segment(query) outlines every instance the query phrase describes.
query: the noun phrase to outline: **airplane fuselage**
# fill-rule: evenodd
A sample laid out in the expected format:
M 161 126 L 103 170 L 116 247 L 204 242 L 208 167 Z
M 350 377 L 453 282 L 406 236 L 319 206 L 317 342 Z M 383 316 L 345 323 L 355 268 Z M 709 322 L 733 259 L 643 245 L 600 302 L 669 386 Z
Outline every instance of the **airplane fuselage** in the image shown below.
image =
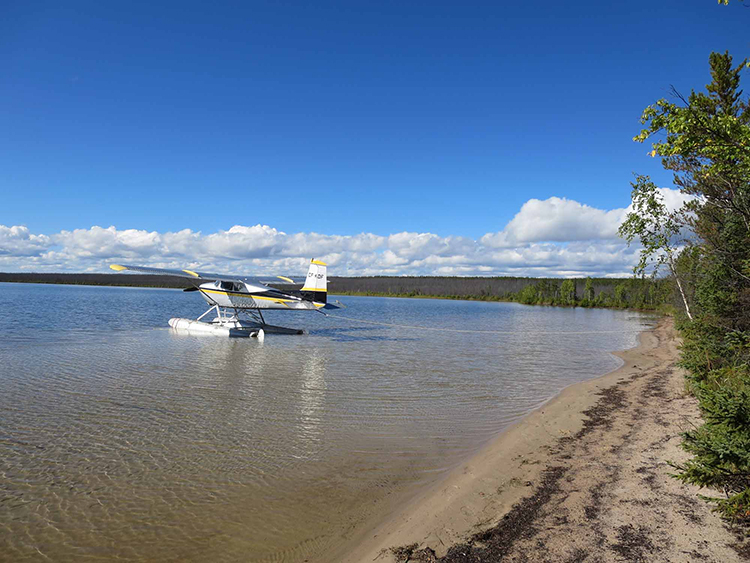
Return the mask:
M 201 284 L 198 289 L 204 299 L 211 305 L 217 305 L 221 307 L 237 309 L 273 309 L 296 310 L 315 310 L 325 305 L 321 303 L 316 303 L 288 293 L 265 286 L 255 285 L 237 281 L 218 281 Z

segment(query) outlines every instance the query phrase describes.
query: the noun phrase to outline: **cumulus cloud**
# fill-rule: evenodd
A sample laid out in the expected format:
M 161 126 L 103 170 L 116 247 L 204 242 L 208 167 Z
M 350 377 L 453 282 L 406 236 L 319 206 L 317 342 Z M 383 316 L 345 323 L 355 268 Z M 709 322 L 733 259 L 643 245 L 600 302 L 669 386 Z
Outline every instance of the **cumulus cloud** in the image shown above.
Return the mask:
M 608 210 L 599 209 L 565 198 L 551 197 L 545 200 L 531 199 L 524 203 L 520 210 L 501 232 L 485 234 L 479 241 L 486 246 L 496 248 L 514 247 L 522 243 L 583 241 L 598 240 L 620 240 L 617 232 L 628 213 L 632 211 L 632 204 L 627 207 Z M 660 188 L 659 191 L 667 208 L 672 211 L 676 210 L 693 197 L 672 189 Z
M 505 229 L 509 239 L 516 242 L 558 241 L 556 242 L 617 238 L 617 229 L 624 218 L 625 209 L 616 209 L 607 211 L 591 207 L 573 200 L 555 197 L 543 201 L 532 199 L 526 202 Z
M 531 199 L 525 203 L 503 230 L 486 234 L 477 240 L 460 236 L 440 236 L 434 233 L 402 232 L 384 236 L 367 233 L 352 235 L 334 235 L 311 232 L 286 233 L 268 225 L 236 226 L 208 234 L 188 229 L 164 232 L 96 226 L 49 234 L 34 234 L 25 226 L 0 226 L 0 271 L 106 271 L 109 263 L 120 262 L 163 267 L 175 267 L 243 274 L 301 274 L 312 256 L 330 263 L 332 275 L 431 275 L 604 276 L 624 276 L 630 273 L 638 251 L 637 247 L 628 247 L 617 235 L 617 229 L 631 208 L 599 209 L 566 198 L 552 197 L 546 200 Z M 662 189 L 663 200 L 671 210 L 680 207 L 687 197 L 675 190 Z
M 0 224 L 0 257 L 5 256 L 21 257 L 37 255 L 47 249 L 50 245 L 50 238 L 45 235 L 39 235 L 31 234 L 28 228 L 24 226 L 17 226 L 7 227 Z
M 145 257 L 159 251 L 161 239 L 160 233 L 129 229 L 119 231 L 113 226 L 105 229 L 97 226 L 87 229 L 78 229 L 71 231 L 63 231 L 51 237 L 54 242 L 74 255 L 82 258 L 99 257 L 105 258 L 114 255 L 137 257 L 141 256 Z

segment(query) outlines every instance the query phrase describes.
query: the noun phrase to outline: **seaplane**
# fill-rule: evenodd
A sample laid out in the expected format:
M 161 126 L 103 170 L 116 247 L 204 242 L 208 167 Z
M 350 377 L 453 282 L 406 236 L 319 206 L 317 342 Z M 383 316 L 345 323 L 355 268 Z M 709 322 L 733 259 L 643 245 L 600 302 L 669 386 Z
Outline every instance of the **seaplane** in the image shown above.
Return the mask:
M 319 260 L 312 259 L 304 282 L 297 282 L 289 277 L 281 276 L 266 278 L 204 273 L 191 270 L 168 269 L 131 265 L 111 264 L 109 268 L 118 272 L 127 271 L 183 277 L 195 282 L 193 286 L 182 290 L 188 292 L 199 292 L 210 308 L 195 320 L 183 318 L 171 318 L 168 324 L 177 331 L 235 337 L 255 337 L 262 340 L 266 333 L 289 334 L 303 334 L 301 330 L 270 325 L 265 322 L 262 311 L 272 309 L 290 311 L 320 311 L 324 309 L 339 309 L 341 305 L 327 303 L 327 264 Z M 283 290 L 271 285 L 303 285 L 299 290 Z M 204 320 L 212 311 L 216 316 L 211 320 Z

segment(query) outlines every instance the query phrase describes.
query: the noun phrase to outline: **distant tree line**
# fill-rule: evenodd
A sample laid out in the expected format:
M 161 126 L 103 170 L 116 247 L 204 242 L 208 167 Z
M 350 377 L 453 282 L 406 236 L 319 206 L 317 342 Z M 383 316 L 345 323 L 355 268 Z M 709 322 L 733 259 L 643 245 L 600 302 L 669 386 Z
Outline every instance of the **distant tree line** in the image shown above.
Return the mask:
M 78 285 L 107 286 L 168 288 L 182 289 L 194 286 L 191 280 L 175 276 L 140 274 L 110 274 L 88 273 L 0 273 L 0 282 L 55 284 Z
M 427 297 L 492 301 L 510 301 L 533 305 L 543 305 L 655 309 L 670 304 L 673 295 L 671 279 L 640 279 L 580 278 L 574 279 L 507 277 L 399 277 L 377 276 L 376 277 L 330 278 L 329 293 L 340 294 L 405 297 Z
M 582 279 L 503 277 L 439 277 L 435 276 L 407 277 L 376 276 L 372 277 L 333 277 L 329 279 L 329 293 L 335 294 L 404 297 L 425 297 L 493 301 L 510 301 L 528 304 L 568 306 L 655 309 L 668 303 L 672 293 L 670 280 L 588 278 Z M 173 276 L 133 274 L 0 273 L 0 282 L 4 282 L 172 288 L 179 289 L 193 287 L 194 282 L 189 279 Z M 280 285 L 281 290 L 290 287 Z

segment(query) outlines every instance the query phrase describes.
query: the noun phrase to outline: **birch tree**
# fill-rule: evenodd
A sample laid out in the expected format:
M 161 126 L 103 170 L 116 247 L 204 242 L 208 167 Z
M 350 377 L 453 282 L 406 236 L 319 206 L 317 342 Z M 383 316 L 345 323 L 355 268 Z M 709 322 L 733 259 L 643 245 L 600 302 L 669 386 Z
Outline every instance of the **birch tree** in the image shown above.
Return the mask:
M 666 265 L 675 280 L 688 317 L 692 322 L 693 318 L 683 285 L 676 267 L 676 260 L 679 252 L 678 237 L 684 224 L 680 211 L 669 211 L 657 187 L 648 176 L 638 175 L 632 185 L 632 200 L 633 208 L 619 229 L 620 236 L 626 239 L 629 245 L 638 238 L 642 247 L 639 254 L 639 262 L 634 268 L 634 274 L 644 276 L 647 272 L 655 277 L 662 265 Z

